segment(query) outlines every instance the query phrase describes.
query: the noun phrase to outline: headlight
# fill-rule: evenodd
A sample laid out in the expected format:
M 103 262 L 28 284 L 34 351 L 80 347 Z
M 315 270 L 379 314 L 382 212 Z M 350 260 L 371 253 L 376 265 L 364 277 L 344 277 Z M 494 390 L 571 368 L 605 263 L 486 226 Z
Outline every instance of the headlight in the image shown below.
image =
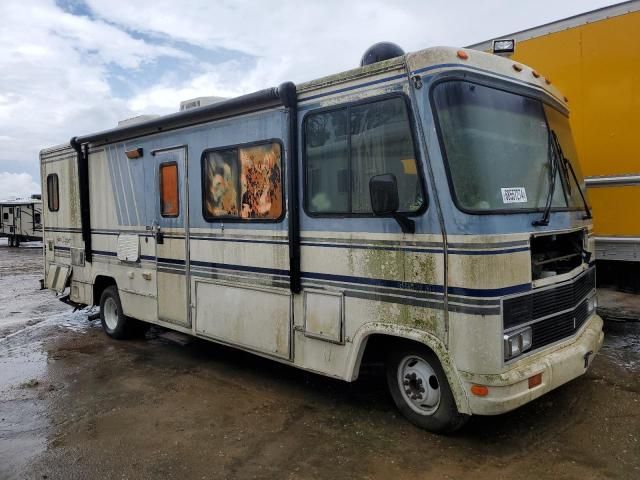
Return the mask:
M 596 311 L 598 304 L 597 297 L 596 293 L 589 298 L 587 300 L 587 308 L 588 314 L 592 314 Z
M 504 335 L 504 357 L 506 361 L 520 355 L 531 348 L 532 342 L 532 331 L 531 327 L 526 327 L 526 328 L 513 332 Z

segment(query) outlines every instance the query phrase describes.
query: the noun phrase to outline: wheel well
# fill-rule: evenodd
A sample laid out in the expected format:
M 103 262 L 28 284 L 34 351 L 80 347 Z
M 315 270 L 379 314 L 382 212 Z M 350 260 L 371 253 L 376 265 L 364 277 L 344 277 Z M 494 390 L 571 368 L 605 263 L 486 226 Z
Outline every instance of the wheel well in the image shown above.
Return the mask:
M 380 365 L 384 364 L 387 356 L 391 349 L 395 349 L 403 347 L 416 346 L 429 350 L 437 356 L 433 350 L 423 343 L 409 339 L 385 334 L 375 333 L 368 336 L 364 350 L 361 356 L 361 360 L 357 370 L 358 376 L 362 370 L 363 365 Z
M 96 277 L 94 281 L 93 288 L 93 304 L 97 306 L 100 302 L 100 299 L 104 290 L 110 286 L 117 286 L 116 280 L 111 277 L 101 275 Z

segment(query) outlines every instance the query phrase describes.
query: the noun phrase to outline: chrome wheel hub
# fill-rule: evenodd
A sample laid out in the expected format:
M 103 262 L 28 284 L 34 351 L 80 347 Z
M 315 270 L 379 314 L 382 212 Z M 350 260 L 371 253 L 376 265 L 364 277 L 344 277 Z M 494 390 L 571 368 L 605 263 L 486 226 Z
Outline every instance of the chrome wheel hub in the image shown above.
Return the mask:
M 397 378 L 400 391 L 405 401 L 413 410 L 422 415 L 432 415 L 437 409 L 439 405 L 441 396 L 438 379 L 433 369 L 430 364 L 420 357 L 412 355 L 406 357 L 400 362 L 397 373 Z

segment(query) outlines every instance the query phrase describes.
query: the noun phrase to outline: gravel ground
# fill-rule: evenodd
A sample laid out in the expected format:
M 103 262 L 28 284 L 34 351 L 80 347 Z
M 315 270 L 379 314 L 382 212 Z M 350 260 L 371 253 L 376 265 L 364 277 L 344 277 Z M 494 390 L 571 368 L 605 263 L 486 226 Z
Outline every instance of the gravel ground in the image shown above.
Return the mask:
M 452 436 L 436 436 L 413 427 L 397 414 L 382 379 L 375 374 L 363 375 L 359 381 L 349 384 L 310 374 L 257 357 L 198 340 L 182 347 L 159 338 L 154 329 L 144 338 L 120 342 L 107 338 L 97 322 L 88 322 L 86 312 L 75 312 L 55 299 L 54 293 L 38 290 L 42 270 L 40 245 L 11 250 L 0 243 L 0 479 L 140 479 L 177 478 L 340 479 L 515 478 L 556 479 L 640 478 L 640 322 L 608 323 L 605 346 L 586 375 L 511 413 L 496 417 L 474 417 L 462 431 Z

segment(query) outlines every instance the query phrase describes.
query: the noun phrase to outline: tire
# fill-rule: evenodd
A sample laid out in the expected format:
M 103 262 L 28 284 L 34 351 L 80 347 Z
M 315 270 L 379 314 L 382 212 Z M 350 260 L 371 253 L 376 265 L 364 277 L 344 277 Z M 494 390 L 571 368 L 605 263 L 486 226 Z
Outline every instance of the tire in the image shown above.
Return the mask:
M 400 347 L 393 350 L 388 356 L 386 364 L 388 386 L 392 397 L 399 411 L 413 424 L 423 429 L 436 433 L 450 433 L 462 427 L 470 416 L 459 413 L 446 376 L 436 355 L 426 348 L 417 345 Z
M 101 295 L 100 304 L 100 317 L 103 329 L 109 336 L 115 339 L 124 339 L 129 336 L 131 328 L 131 323 L 128 318 L 124 315 L 117 288 L 113 285 L 106 288 Z

